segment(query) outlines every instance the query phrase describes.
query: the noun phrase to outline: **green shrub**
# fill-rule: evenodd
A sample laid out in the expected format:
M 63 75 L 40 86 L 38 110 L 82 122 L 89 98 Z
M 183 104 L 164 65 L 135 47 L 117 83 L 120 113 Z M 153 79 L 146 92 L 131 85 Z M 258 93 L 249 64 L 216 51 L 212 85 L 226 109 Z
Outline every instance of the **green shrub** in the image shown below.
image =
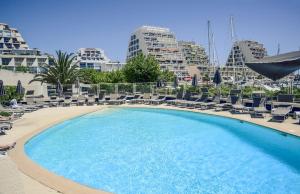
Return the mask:
M 1 111 L 0 114 L 0 116 L 8 117 L 12 115 L 12 113 L 6 112 Z
M 23 97 L 25 95 L 20 95 L 16 93 L 16 86 L 4 86 L 5 91 L 5 95 L 4 96 L 0 96 L 0 102 L 1 104 L 10 102 L 10 100 L 15 99 L 18 101 L 20 101 Z

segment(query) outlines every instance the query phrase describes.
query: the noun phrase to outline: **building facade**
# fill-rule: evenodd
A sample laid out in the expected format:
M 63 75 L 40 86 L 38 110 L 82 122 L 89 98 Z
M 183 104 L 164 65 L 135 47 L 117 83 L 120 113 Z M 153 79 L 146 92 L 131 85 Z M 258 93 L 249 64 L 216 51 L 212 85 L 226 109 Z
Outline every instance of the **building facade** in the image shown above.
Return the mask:
M 23 69 L 32 73 L 36 73 L 40 72 L 40 65 L 49 63 L 48 55 L 44 55 L 37 49 L 30 49 L 29 47 L 17 29 L 11 28 L 6 24 L 0 23 L 0 64 L 1 68 L 16 71 L 14 70 Z
M 178 44 L 183 56 L 184 60 L 184 62 L 187 66 L 187 67 L 189 74 L 193 76 L 195 73 L 200 79 L 203 77 L 207 74 L 210 76 L 213 76 L 213 71 L 210 72 L 210 67 L 208 61 L 208 57 L 205 51 L 205 48 L 197 44 L 193 41 L 178 41 Z
M 208 65 L 208 57 L 205 51 L 204 47 L 201 46 L 197 44 L 193 41 L 178 41 L 178 44 L 183 56 L 184 60 L 187 65 L 206 66 Z
M 186 68 L 186 65 L 177 41 L 173 32 L 171 32 L 168 28 L 164 28 L 148 26 L 143 26 L 139 28 L 131 35 L 127 52 L 127 60 L 131 59 L 140 53 L 143 53 L 145 56 L 150 55 L 154 56 L 159 63 L 162 70 L 168 70 L 174 72 L 178 76 L 179 80 L 188 76 L 188 72 Z
M 81 48 L 77 51 L 75 61 L 78 65 L 80 69 L 94 69 L 98 71 L 104 71 L 102 72 L 110 71 L 114 71 L 122 68 L 124 64 L 117 61 L 112 61 L 107 57 L 102 49 L 96 48 Z
M 252 79 L 258 76 L 258 73 L 257 73 L 245 66 L 245 62 L 263 58 L 263 57 L 267 56 L 267 53 L 266 48 L 264 48 L 263 44 L 259 43 L 255 41 L 245 40 L 241 41 L 236 41 L 233 46 L 229 54 L 225 67 L 224 67 L 222 72 L 222 76 L 229 77 L 246 77 L 250 79 Z

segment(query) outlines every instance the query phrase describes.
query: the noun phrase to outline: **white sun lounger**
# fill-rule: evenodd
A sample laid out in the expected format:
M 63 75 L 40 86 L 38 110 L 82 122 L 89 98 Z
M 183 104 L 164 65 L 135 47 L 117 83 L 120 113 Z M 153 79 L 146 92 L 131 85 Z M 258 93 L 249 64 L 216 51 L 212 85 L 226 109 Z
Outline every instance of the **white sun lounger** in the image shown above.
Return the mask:
M 273 108 L 271 112 L 272 116 L 272 121 L 274 121 L 283 122 L 286 118 L 287 120 L 288 116 L 292 109 L 292 106 L 287 106 L 285 107 L 281 107 Z

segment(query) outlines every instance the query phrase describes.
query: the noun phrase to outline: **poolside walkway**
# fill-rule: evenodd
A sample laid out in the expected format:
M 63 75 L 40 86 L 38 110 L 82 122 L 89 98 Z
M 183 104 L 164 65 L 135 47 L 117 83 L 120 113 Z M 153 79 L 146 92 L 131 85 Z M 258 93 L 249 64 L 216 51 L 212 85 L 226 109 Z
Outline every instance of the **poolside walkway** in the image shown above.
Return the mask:
M 103 105 L 99 106 L 91 106 L 47 108 L 30 113 L 25 114 L 23 117 L 15 122 L 12 129 L 7 133 L 9 134 L 0 137 L 0 144 L 10 143 L 15 141 L 20 142 L 20 140 L 27 136 L 30 136 L 37 132 L 54 124 L 73 117 L 107 108 L 109 106 Z M 16 156 L 23 151 L 23 145 L 17 144 L 16 148 L 9 153 L 9 155 L 0 157 L 0 194 L 47 194 L 60 193 L 44 185 L 23 173 L 21 168 L 17 166 L 15 162 L 21 164 L 29 161 L 15 161 Z M 269 122 L 270 118 L 270 115 L 263 119 L 252 119 L 249 114 L 232 114 L 228 112 L 216 112 L 212 110 L 204 110 L 206 111 L 184 109 L 162 105 L 155 106 L 143 105 L 130 105 L 126 104 L 120 106 L 125 107 L 145 107 L 162 108 L 184 110 L 224 116 L 238 119 L 255 123 L 261 125 L 270 127 L 281 131 L 300 136 L 300 125 L 296 123 L 299 121 L 291 118 L 282 123 Z M 34 164 L 30 164 L 32 168 L 32 172 L 41 167 L 39 167 Z M 67 184 L 69 183 L 61 183 L 61 185 Z M 45 178 L 44 181 L 49 179 Z M 72 194 L 72 191 L 68 192 Z
M 96 111 L 101 109 L 103 107 L 97 106 L 85 106 L 77 107 L 69 107 L 47 108 L 43 109 L 30 113 L 25 114 L 22 118 L 16 121 L 15 122 L 12 129 L 7 132 L 8 135 L 0 136 L 0 143 L 3 144 L 10 143 L 16 141 L 22 137 L 31 133 L 43 126 L 47 126 L 80 115 Z M 58 192 L 48 187 L 29 177 L 20 171 L 14 162 L 9 155 L 0 157 L 0 194 L 49 194 L 58 193 Z

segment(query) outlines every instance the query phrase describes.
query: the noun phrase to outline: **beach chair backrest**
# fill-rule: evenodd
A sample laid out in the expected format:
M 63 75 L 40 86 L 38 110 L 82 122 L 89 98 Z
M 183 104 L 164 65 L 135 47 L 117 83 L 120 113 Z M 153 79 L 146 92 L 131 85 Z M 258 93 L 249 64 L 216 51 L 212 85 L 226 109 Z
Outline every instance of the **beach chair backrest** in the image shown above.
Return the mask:
M 95 96 L 93 95 L 89 95 L 88 98 L 88 102 L 95 102 Z
M 261 98 L 266 97 L 265 92 L 261 91 L 253 91 L 252 94 L 252 98 L 256 98 L 261 97 Z
M 230 96 L 234 96 L 239 95 L 241 94 L 241 90 L 236 89 L 232 89 L 230 92 Z
M 290 94 L 279 94 L 277 97 L 277 101 L 280 102 L 294 102 L 294 95 Z
M 177 93 L 176 97 L 177 99 L 181 99 L 184 98 L 184 94 L 183 90 L 181 90 Z
M 215 95 L 213 98 L 213 102 L 220 103 L 221 97 L 220 95 Z
M 27 105 L 31 105 L 35 103 L 35 98 L 31 97 L 27 97 L 26 100 Z
M 118 94 L 110 94 L 110 100 L 117 100 L 118 96 Z
M 265 104 L 265 98 L 263 97 L 253 97 L 253 102 L 252 107 L 263 107 Z
M 78 100 L 85 100 L 85 96 L 81 95 L 79 95 L 78 98 Z
M 105 97 L 105 92 L 104 91 L 100 91 L 99 96 L 99 100 L 103 100 Z
M 135 94 L 133 98 L 133 99 L 137 99 L 140 98 L 140 94 Z
M 143 98 L 144 99 L 150 99 L 151 98 L 151 94 L 149 93 L 144 93 Z
M 201 88 L 201 92 L 204 93 L 208 93 L 208 88 L 204 87 L 205 88 Z
M 208 93 L 202 93 L 202 94 L 199 100 L 197 101 L 203 102 L 207 100 L 208 98 Z
M 118 100 L 122 100 L 126 98 L 126 95 L 123 94 L 119 96 L 118 99 Z
M 191 93 L 187 91 L 184 95 L 183 98 L 183 99 L 188 100 L 190 99 L 191 95 Z
M 237 103 L 239 100 L 239 96 L 237 95 L 232 95 L 231 94 L 230 99 L 231 104 L 237 104 Z

